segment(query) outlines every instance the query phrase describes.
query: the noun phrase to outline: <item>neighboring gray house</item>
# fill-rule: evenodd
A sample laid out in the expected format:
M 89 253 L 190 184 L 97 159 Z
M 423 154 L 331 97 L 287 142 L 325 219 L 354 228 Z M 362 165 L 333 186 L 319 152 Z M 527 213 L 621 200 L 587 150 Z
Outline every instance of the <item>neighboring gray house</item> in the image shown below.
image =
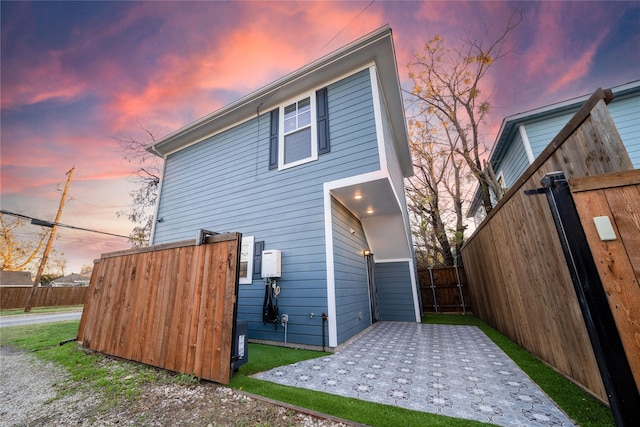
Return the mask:
M 88 286 L 90 282 L 91 274 L 77 274 L 73 273 L 73 274 L 58 278 L 52 281 L 51 282 L 50 286 L 57 287 L 80 286 Z
M 499 180 L 507 190 L 534 161 L 591 95 L 583 96 L 508 117 L 504 119 L 490 155 L 490 161 Z M 611 88 L 615 97 L 608 105 L 608 109 L 635 168 L 640 168 L 640 80 Z M 474 218 L 476 225 L 486 216 L 478 189 L 476 191 L 468 216 Z
M 328 347 L 335 347 L 379 320 L 420 321 L 421 312 L 403 180 L 413 174 L 391 30 L 386 26 L 286 76 L 156 142 L 147 149 L 165 160 L 152 244 L 195 238 L 200 228 L 216 232 L 237 231 L 244 234 L 237 319 L 248 321 L 250 339 L 269 342 L 282 342 L 285 338 L 282 326 L 262 322 L 265 282 L 260 273 L 262 250 L 281 250 L 279 313 L 288 315 L 287 343 L 320 347 L 326 334 Z
M 33 287 L 33 279 L 30 272 L 22 271 L 10 271 L 0 270 L 0 286 L 7 287 Z

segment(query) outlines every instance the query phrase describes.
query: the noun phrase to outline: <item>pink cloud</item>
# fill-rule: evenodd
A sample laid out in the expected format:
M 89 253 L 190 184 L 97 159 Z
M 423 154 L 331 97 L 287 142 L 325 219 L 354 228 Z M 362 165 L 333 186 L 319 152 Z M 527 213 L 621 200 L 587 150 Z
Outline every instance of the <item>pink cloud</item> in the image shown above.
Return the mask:
M 170 50 L 157 60 L 158 66 L 152 72 L 143 86 L 122 86 L 112 97 L 107 108 L 113 118 L 112 127 L 119 129 L 130 127 L 132 122 L 141 118 L 157 123 L 163 128 L 172 130 L 213 111 L 234 99 L 214 99 L 211 94 L 217 91 L 232 91 L 240 97 L 277 78 L 325 54 L 341 45 L 342 41 L 335 40 L 325 48 L 331 34 L 337 33 L 355 17 L 361 4 L 314 3 L 255 3 L 238 15 L 236 25 L 226 30 L 224 38 L 214 33 L 216 28 L 210 28 L 210 42 L 199 43 L 197 49 Z M 355 21 L 342 33 L 340 38 L 351 40 L 381 25 L 382 18 L 374 13 Z M 179 112 L 190 111 L 192 116 L 186 119 Z M 321 23 L 317 16 L 324 16 Z

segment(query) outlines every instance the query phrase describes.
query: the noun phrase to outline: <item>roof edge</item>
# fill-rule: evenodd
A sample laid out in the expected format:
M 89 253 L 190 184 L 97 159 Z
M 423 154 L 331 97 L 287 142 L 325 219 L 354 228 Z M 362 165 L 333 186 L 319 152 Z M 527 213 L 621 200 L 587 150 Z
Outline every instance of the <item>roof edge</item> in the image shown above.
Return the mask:
M 200 139 L 207 134 L 206 130 L 215 122 L 246 109 L 248 113 L 256 110 L 248 105 L 254 104 L 258 107 L 269 102 L 273 95 L 282 88 L 290 85 L 297 81 L 346 57 L 386 38 L 390 38 L 392 51 L 393 43 L 391 33 L 391 29 L 388 24 L 372 32 L 318 59 L 313 61 L 294 71 L 203 117 L 171 133 L 145 148 L 151 153 L 162 156 L 175 151 Z M 395 72 L 397 76 L 397 66 Z

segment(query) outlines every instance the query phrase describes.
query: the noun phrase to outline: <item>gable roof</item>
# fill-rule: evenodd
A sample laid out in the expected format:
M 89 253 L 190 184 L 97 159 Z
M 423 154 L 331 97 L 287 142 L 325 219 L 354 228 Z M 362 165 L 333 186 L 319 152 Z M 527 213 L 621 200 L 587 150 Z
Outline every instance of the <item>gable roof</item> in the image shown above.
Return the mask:
M 513 115 L 504 118 L 489 157 L 490 161 L 494 163 L 503 156 L 513 140 L 514 135 L 518 130 L 519 126 L 523 124 L 542 120 L 569 112 L 575 112 L 588 100 L 591 94 L 587 94 L 582 96 Z M 615 98 L 619 98 L 640 92 L 640 80 L 611 88 Z
M 398 156 L 404 176 L 411 176 L 413 172 L 407 136 L 406 124 L 391 29 L 387 25 L 327 55 L 320 58 L 232 103 L 166 136 L 148 147 L 147 150 L 162 157 L 205 139 L 224 129 L 243 121 L 259 112 L 268 111 L 294 96 L 307 91 L 317 86 L 319 82 L 328 81 L 372 62 L 376 64 L 379 79 L 386 102 Z
M 506 152 L 514 140 L 515 135 L 519 130 L 520 125 L 543 120 L 570 112 L 576 112 L 593 94 L 588 94 L 520 113 L 510 116 L 504 118 L 492 149 L 489 155 L 489 160 L 495 168 L 496 164 L 501 161 Z M 618 100 L 628 96 L 637 96 L 640 92 L 640 80 L 636 80 L 625 84 L 613 87 L 610 89 L 614 96 L 614 100 Z M 471 217 L 480 208 L 482 201 L 479 186 L 476 185 L 473 198 L 470 206 L 467 212 L 467 217 Z
M 24 271 L 10 271 L 0 270 L 0 286 L 12 286 L 29 287 L 33 286 L 33 280 L 31 277 L 31 273 Z

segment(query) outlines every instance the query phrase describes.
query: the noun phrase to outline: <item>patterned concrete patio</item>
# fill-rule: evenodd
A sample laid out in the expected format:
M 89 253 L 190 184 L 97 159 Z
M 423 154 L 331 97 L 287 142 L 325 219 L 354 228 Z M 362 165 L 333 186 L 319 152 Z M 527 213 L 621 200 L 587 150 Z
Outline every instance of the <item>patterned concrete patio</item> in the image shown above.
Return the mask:
M 378 322 L 332 355 L 281 367 L 256 375 L 260 379 L 280 384 L 309 389 L 420 411 L 486 422 L 503 426 L 573 426 L 574 424 L 522 370 L 477 327 L 393 322 Z

